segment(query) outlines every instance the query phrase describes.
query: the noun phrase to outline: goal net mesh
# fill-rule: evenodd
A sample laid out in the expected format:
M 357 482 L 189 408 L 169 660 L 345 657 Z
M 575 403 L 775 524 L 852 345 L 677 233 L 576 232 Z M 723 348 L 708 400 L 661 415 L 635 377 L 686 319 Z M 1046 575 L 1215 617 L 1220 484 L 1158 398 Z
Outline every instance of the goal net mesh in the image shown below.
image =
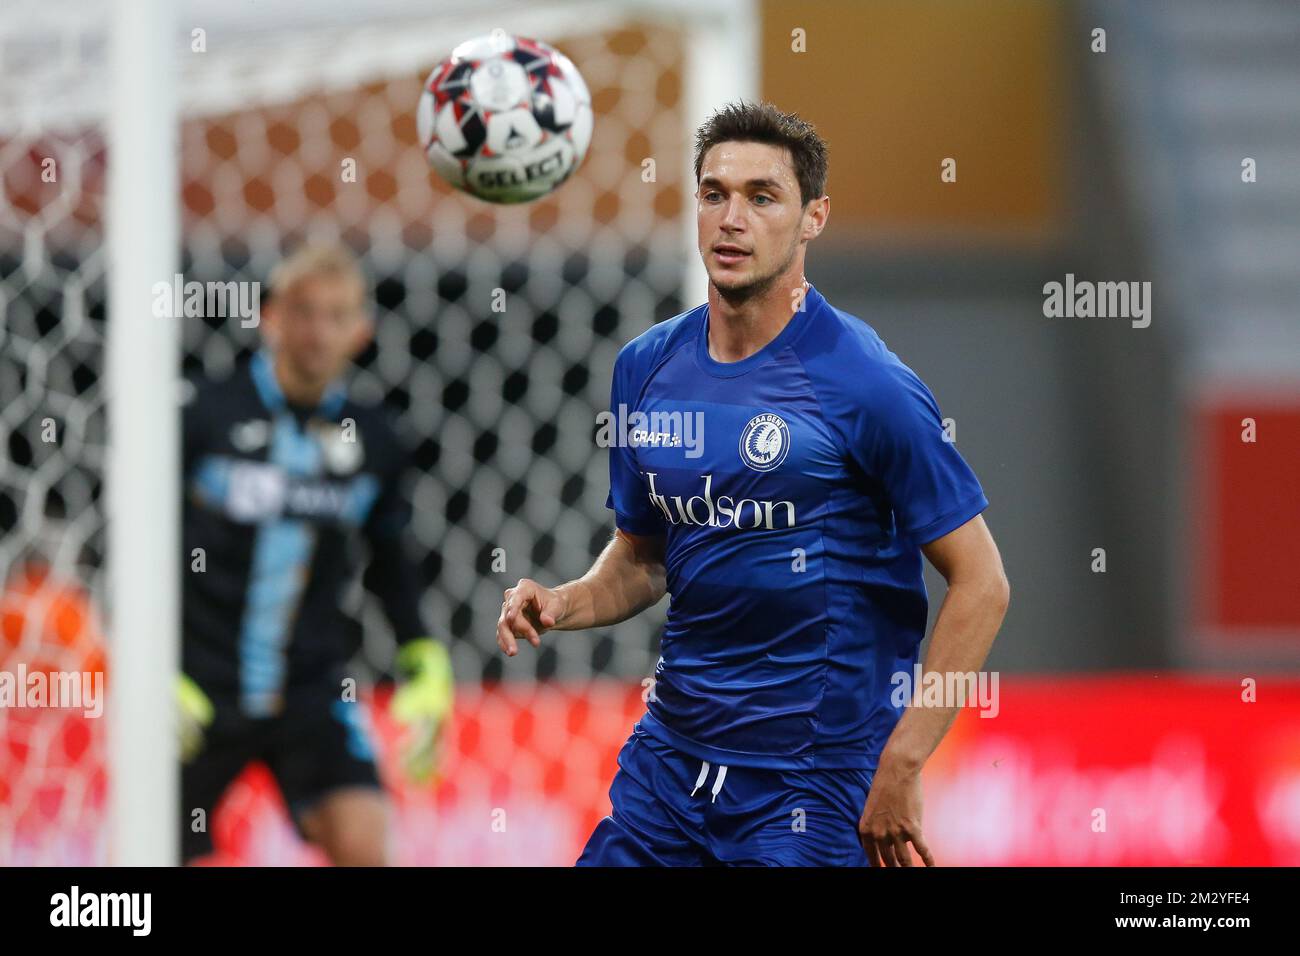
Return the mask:
M 360 255 L 373 287 L 376 339 L 356 363 L 350 391 L 392 409 L 415 450 L 414 518 L 428 623 L 450 646 L 461 691 L 441 785 L 397 794 L 400 815 L 434 834 L 397 854 L 402 862 L 565 862 L 573 834 L 599 817 L 615 750 L 640 706 L 639 680 L 654 667 L 662 609 L 615 628 L 557 639 L 505 663 L 493 637 L 503 589 L 525 576 L 553 584 L 582 574 L 611 534 L 605 451 L 595 443 L 596 414 L 607 407 L 611 368 L 620 345 L 681 308 L 683 159 L 688 146 L 681 105 L 685 34 L 673 22 L 624 20 L 542 36 L 574 60 L 594 95 L 595 133 L 583 168 L 553 196 L 525 206 L 491 206 L 456 193 L 430 174 L 416 138 L 414 108 L 427 71 L 460 37 L 445 19 L 428 23 L 428 55 L 408 68 L 385 63 L 381 45 L 362 63 L 306 31 L 286 32 L 255 56 L 229 57 L 199 30 L 179 53 L 184 81 L 179 141 L 181 272 L 186 282 L 265 281 L 276 260 L 303 240 L 340 238 Z M 1 673 L 105 672 L 111 688 L 113 648 L 104 563 L 105 392 L 101 385 L 106 317 L 105 116 L 94 109 L 95 91 L 106 85 L 105 13 L 64 19 L 21 2 L 0 18 L 0 484 Z M 69 707 L 28 707 L 17 701 L 0 709 L 0 864 L 105 861 L 105 721 Z M 273 794 L 254 770 L 226 800 L 216 840 L 234 860 L 294 862 L 307 852 L 291 840 Z M 258 347 L 259 330 L 231 317 L 182 318 L 183 375 L 222 377 Z M 535 836 L 492 843 L 487 816 L 475 817 L 476 836 L 451 840 L 456 814 L 479 814 L 524 791 L 565 803 L 577 816 L 510 827 Z M 358 585 L 344 599 L 364 627 L 361 673 L 388 671 L 395 648 L 381 612 Z M 411 24 L 363 37 L 366 44 L 410 44 Z

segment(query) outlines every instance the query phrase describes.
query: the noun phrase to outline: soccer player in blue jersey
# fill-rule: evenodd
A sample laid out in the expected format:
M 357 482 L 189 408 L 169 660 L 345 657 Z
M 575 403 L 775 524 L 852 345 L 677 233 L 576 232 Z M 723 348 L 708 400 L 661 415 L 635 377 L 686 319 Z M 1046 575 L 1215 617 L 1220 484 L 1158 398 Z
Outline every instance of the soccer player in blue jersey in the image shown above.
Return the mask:
M 595 827 L 579 865 L 912 865 L 912 848 L 927 866 L 935 862 L 922 834 L 920 770 L 955 718 L 957 707 L 902 706 L 896 675 L 912 676 L 928 618 L 922 554 L 949 583 L 925 661 L 925 672 L 971 672 L 981 668 L 1007 608 L 1009 589 L 995 544 L 981 516 L 988 504 L 979 482 L 946 435 L 932 393 L 862 320 L 833 308 L 804 278 L 805 251 L 828 222 L 827 148 L 810 124 L 767 104 L 735 104 L 715 113 L 696 134 L 698 244 L 710 279 L 706 304 L 653 327 L 622 348 L 613 372 L 611 417 L 628 424 L 611 447 L 609 507 L 615 512 L 616 535 L 585 576 L 552 589 L 526 578 L 505 592 L 497 642 L 510 657 L 547 631 L 612 626 L 672 595 L 649 707 L 620 753 L 610 794 L 613 812 Z

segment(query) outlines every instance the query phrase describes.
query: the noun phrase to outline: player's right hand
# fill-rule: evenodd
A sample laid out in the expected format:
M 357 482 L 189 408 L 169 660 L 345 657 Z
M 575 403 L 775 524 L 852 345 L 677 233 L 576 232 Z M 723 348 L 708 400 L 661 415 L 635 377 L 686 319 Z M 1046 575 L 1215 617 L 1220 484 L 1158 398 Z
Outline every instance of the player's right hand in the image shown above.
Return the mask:
M 518 652 L 518 640 L 526 640 L 535 647 L 540 647 L 540 635 L 553 626 L 562 618 L 566 607 L 566 599 L 555 590 L 546 588 L 531 579 L 521 579 L 514 588 L 506 589 L 497 628 L 497 643 L 507 656 L 515 656 Z
M 215 713 L 212 703 L 203 690 L 183 673 L 178 675 L 176 689 L 178 732 L 182 762 L 189 763 L 202 750 L 204 743 L 204 731 L 211 725 Z

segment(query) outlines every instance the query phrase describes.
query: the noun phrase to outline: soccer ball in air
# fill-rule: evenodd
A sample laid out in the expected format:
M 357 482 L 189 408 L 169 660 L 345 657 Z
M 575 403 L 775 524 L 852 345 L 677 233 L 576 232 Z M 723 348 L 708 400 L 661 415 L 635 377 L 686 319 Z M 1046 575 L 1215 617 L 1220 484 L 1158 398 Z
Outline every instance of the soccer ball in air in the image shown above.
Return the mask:
M 582 77 L 568 58 L 545 43 L 496 31 L 490 35 L 463 42 L 427 78 L 417 112 L 418 135 L 431 167 L 452 185 L 479 198 L 496 203 L 526 202 L 546 195 L 563 183 L 582 162 L 591 139 L 593 121 L 590 94 Z

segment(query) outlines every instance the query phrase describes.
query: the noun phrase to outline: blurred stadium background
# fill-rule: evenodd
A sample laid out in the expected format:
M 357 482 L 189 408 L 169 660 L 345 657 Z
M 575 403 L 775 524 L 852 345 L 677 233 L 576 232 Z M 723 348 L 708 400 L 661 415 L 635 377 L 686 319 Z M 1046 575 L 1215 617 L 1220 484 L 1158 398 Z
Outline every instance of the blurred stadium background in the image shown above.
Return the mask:
M 1300 113 L 1300 6 L 1289 2 L 932 0 L 543 3 L 382 0 L 366 4 L 186 0 L 174 5 L 178 270 L 190 281 L 264 281 L 275 260 L 304 237 L 341 237 L 365 259 L 380 319 L 376 342 L 357 363 L 353 392 L 392 407 L 416 447 L 415 522 L 430 621 L 451 647 L 460 690 L 442 782 L 419 790 L 402 784 L 389 746 L 384 765 L 397 790 L 399 863 L 568 864 L 603 813 L 616 752 L 642 708 L 640 680 L 652 670 L 665 605 L 613 630 L 560 635 L 506 664 L 493 643 L 502 590 L 523 575 L 554 584 L 582 573 L 610 534 L 605 454 L 592 440 L 616 352 L 629 338 L 701 300 L 688 183 L 690 132 L 706 111 L 735 95 L 762 96 L 815 122 L 831 146 L 832 222 L 810 254 L 808 277 L 839 307 L 864 317 L 931 386 L 993 503 L 987 514 L 1013 585 L 1012 607 L 987 667 L 1001 674 L 999 716 L 964 712 L 926 770 L 927 832 L 941 864 L 1300 864 Z M 108 325 L 109 36 L 116 4 L 16 0 L 0 11 L 0 549 L 0 669 L 109 670 L 127 635 L 110 626 L 105 341 Z M 555 196 L 525 207 L 493 207 L 453 192 L 429 173 L 415 137 L 414 108 L 424 75 L 458 42 L 496 27 L 548 41 L 572 57 L 593 92 L 597 126 L 585 165 Z M 62 711 L 0 708 L 0 864 L 103 863 L 111 857 L 109 722 Z M 220 863 L 314 863 L 320 858 L 296 840 L 267 774 L 250 770 L 214 820 Z M 1152 321 L 1044 317 L 1043 285 L 1066 278 L 1152 282 Z M 180 374 L 225 374 L 257 345 L 257 330 L 216 316 L 180 319 Z M 359 672 L 386 672 L 393 646 L 383 619 L 358 587 L 348 598 L 365 630 Z M 371 702 L 380 740 L 394 739 L 380 700 Z M 956 159 L 957 182 L 940 181 L 943 159 Z M 1244 418 L 1256 421 L 1257 441 L 1241 441 Z M 493 290 L 506 290 L 506 311 L 492 312 Z

